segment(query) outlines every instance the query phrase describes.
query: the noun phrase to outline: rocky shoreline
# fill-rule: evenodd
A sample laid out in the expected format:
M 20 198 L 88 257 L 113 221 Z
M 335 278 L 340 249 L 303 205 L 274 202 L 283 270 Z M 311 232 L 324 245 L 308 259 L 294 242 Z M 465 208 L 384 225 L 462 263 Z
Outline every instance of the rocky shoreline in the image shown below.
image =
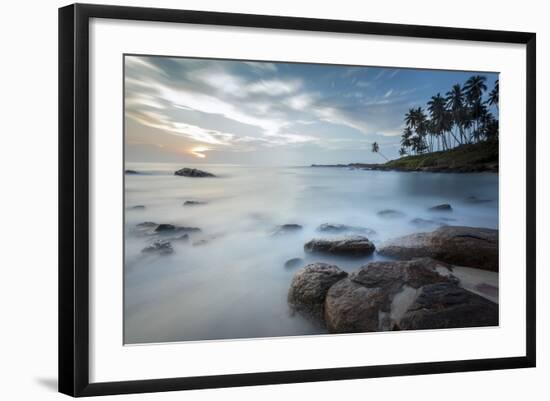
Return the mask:
M 341 164 L 327 165 L 313 164 L 309 167 L 322 167 L 343 168 L 363 170 L 382 171 L 414 172 L 448 173 L 479 173 L 483 172 L 494 173 L 498 173 L 499 170 L 498 163 L 488 163 L 466 166 L 439 165 L 435 166 L 405 166 L 381 164 L 357 163 L 351 163 L 347 164 Z
M 493 326 L 498 325 L 498 230 L 472 227 L 444 226 L 432 232 L 414 234 L 387 241 L 378 247 L 377 252 L 382 255 L 394 257 L 398 260 L 372 262 L 349 274 L 333 264 L 315 263 L 305 266 L 294 275 L 288 294 L 288 302 L 292 310 L 316 321 L 325 326 L 329 333 L 341 333 Z M 319 252 L 326 252 L 331 247 L 340 247 L 338 254 L 342 254 L 349 249 L 348 255 L 355 256 L 358 248 L 363 252 L 374 252 L 374 245 L 364 237 L 352 237 L 333 241 L 323 240 Z M 312 240 L 304 245 L 306 251 L 311 249 Z

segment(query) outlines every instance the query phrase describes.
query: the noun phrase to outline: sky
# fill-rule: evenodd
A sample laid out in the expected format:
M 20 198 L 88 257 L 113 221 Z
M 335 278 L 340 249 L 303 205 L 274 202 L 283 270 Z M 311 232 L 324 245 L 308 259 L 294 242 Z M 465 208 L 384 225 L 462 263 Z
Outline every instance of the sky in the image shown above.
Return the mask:
M 390 159 L 398 157 L 400 136 L 404 127 L 404 116 L 409 108 L 423 106 L 436 93 L 443 95 L 456 83 L 463 84 L 470 76 L 478 73 L 469 72 L 296 63 L 262 62 L 127 55 L 125 60 L 125 158 L 130 162 L 207 163 L 269 165 L 299 165 L 362 162 L 383 162 L 382 156 L 371 153 L 371 144 L 375 141 L 379 143 L 381 153 Z M 497 73 L 479 73 L 486 76 L 489 93 L 498 77 Z

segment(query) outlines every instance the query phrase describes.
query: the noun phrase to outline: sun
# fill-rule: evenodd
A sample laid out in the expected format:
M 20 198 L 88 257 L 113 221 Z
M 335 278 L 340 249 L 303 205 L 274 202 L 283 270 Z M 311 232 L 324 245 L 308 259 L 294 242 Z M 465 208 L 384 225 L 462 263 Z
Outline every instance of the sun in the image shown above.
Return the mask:
M 206 154 L 203 153 L 206 152 L 210 150 L 209 148 L 203 146 L 199 146 L 191 149 L 190 152 L 193 155 L 198 158 L 206 158 Z

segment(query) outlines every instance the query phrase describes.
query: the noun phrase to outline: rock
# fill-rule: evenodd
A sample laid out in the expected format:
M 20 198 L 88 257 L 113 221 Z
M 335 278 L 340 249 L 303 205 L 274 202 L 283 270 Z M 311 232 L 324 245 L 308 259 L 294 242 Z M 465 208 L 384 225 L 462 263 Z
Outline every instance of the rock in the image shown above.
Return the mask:
M 127 209 L 129 210 L 144 210 L 145 208 L 145 206 L 143 205 L 134 205 L 136 206 L 132 206 Z
M 170 242 L 165 240 L 156 240 L 146 247 L 142 249 L 141 253 L 155 253 L 161 255 L 165 255 L 173 253 L 173 248 Z
M 455 226 L 445 226 L 429 233 L 418 233 L 394 239 L 381 244 L 378 248 L 378 254 L 404 260 L 419 257 L 429 257 L 449 263 L 454 265 L 472 267 L 492 271 L 498 271 L 498 230 L 483 228 Z
M 202 238 L 200 238 L 196 240 L 191 244 L 194 246 L 201 246 L 209 244 L 212 241 L 218 238 L 220 238 L 224 236 L 224 234 L 220 233 L 216 234 L 212 234 Z
M 173 238 L 170 240 L 175 241 L 185 242 L 189 241 L 189 234 L 186 233 L 179 236 Z
M 312 239 L 304 245 L 304 249 L 306 252 L 317 253 L 324 253 L 343 256 L 351 256 L 358 257 L 367 256 L 373 253 L 375 249 L 374 245 L 367 237 L 361 236 L 352 236 L 334 240 L 322 239 Z
M 201 231 L 200 228 L 194 227 L 177 226 L 170 224 L 160 224 L 154 229 L 155 233 L 165 234 L 182 233 L 197 232 Z
M 408 330 L 450 328 L 497 326 L 499 321 L 498 305 L 484 298 L 462 288 L 453 283 L 444 282 L 424 286 L 399 323 L 399 328 Z
M 440 205 L 436 205 L 429 208 L 430 211 L 441 211 L 450 212 L 453 210 L 450 204 L 438 204 Z
M 374 235 L 375 231 L 368 228 L 335 223 L 325 223 L 320 225 L 317 229 L 317 231 L 325 233 L 337 233 L 350 232 L 361 233 L 369 235 Z
M 444 225 L 444 223 L 436 221 L 429 219 L 417 218 L 415 218 L 410 221 L 410 223 L 418 227 L 424 227 L 422 228 L 432 227 L 432 228 Z
M 125 169 L 125 174 L 129 175 L 133 175 L 140 174 L 137 171 L 129 169 L 127 169 L 126 171 Z
M 136 226 L 136 228 L 142 229 L 146 229 L 155 228 L 159 225 L 158 224 L 154 222 L 148 222 L 150 221 L 146 222 L 138 223 Z
M 465 199 L 468 203 L 480 204 L 478 203 L 486 203 L 493 202 L 489 199 L 481 199 L 475 196 L 470 196 Z
M 207 203 L 208 202 L 198 201 L 185 201 L 183 205 L 184 206 L 191 206 L 206 205 Z
M 302 264 L 303 263 L 303 259 L 301 258 L 293 258 L 288 260 L 284 263 L 284 267 L 287 268 L 293 268 L 298 266 Z
M 437 261 L 427 258 L 410 261 L 390 261 L 372 262 L 351 274 L 345 279 L 332 286 L 328 291 L 325 303 L 325 321 L 329 332 L 334 333 L 390 330 L 394 327 L 398 326 L 401 316 L 413 301 L 418 289 L 425 285 L 443 282 L 452 282 L 452 278 L 437 273 L 436 268 L 444 267 Z M 403 298 L 402 294 L 408 295 Z
M 277 226 L 272 234 L 276 235 L 292 233 L 302 230 L 302 226 L 298 224 L 282 224 L 284 225 Z
M 324 307 L 325 297 L 330 287 L 337 282 L 347 277 L 347 273 L 336 266 L 324 263 L 313 263 L 299 270 L 294 276 L 291 283 L 288 295 L 288 302 L 292 309 L 302 312 L 314 317 L 322 319 L 324 314 Z
M 191 168 L 183 168 L 181 169 L 176 171 L 174 174 L 178 176 L 193 177 L 193 178 L 210 177 L 215 177 L 215 175 L 211 173 L 197 169 Z
M 377 215 L 384 218 L 401 218 L 405 216 L 406 215 L 402 212 L 392 209 L 385 209 L 383 210 L 379 211 L 378 210 Z
M 345 333 L 377 331 L 379 328 L 379 315 L 381 291 L 379 288 L 368 288 L 354 282 L 347 277 L 330 287 L 325 300 L 325 320 L 327 328 L 330 333 Z

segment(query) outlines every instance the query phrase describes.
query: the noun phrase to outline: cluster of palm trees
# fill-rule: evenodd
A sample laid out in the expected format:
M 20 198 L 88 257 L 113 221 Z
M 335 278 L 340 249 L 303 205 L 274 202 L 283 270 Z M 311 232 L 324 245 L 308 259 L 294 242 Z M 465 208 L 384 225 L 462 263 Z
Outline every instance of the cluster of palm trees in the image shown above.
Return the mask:
M 422 107 L 409 109 L 405 116 L 405 126 L 401 140 L 400 156 L 445 150 L 461 145 L 494 140 L 498 140 L 498 119 L 490 112 L 490 106 L 495 106 L 498 111 L 499 93 L 499 80 L 495 82 L 494 88 L 490 92 L 485 100 L 483 95 L 487 89 L 486 76 L 476 75 L 469 78 L 464 85 L 456 84 L 443 96 L 439 93 L 431 98 L 425 111 Z

